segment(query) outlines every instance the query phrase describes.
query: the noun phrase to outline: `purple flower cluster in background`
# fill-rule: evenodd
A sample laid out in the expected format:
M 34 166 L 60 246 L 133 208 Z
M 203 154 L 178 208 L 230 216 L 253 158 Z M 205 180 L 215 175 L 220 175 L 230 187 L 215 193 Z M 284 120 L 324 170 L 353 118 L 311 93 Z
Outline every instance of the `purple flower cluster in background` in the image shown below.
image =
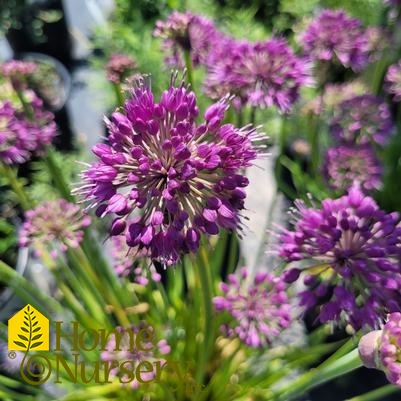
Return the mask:
M 307 207 L 298 200 L 293 229 L 282 232 L 279 255 L 291 264 L 285 275 L 287 282 L 295 282 L 303 272 L 307 289 L 300 293 L 301 305 L 307 308 L 315 307 L 320 304 L 322 297 L 329 298 L 318 311 L 320 322 L 344 320 L 357 330 L 365 325 L 376 327 L 385 317 L 387 313 L 399 310 L 401 306 L 401 273 L 399 268 L 401 260 L 401 230 L 398 213 L 386 213 L 379 208 L 373 199 L 363 194 L 357 187 L 352 187 L 348 194 L 336 199 L 327 199 L 322 202 L 321 208 Z
M 42 203 L 33 209 L 29 210 L 25 213 L 25 220 L 19 234 L 19 245 L 23 247 L 32 246 L 39 257 L 42 249 L 45 249 L 51 252 L 54 257 L 59 252 L 65 252 L 70 248 L 74 248 L 78 247 L 82 240 L 84 235 L 83 229 L 91 224 L 91 218 L 83 214 L 79 205 L 71 203 L 64 199 L 55 199 L 57 200 L 47 201 Z
M 346 100 L 338 105 L 335 115 L 330 124 L 330 131 L 334 139 L 339 143 L 352 146 L 356 144 L 361 145 L 369 145 L 385 146 L 394 132 L 394 125 L 389 107 L 383 100 L 376 96 L 371 94 L 364 94 Z
M 309 57 L 313 60 L 325 62 L 335 62 L 337 61 L 345 67 L 358 71 L 363 69 L 369 61 L 369 54 L 371 47 L 369 38 L 358 19 L 349 16 L 342 10 L 330 10 L 326 9 L 319 12 L 312 21 L 305 31 L 300 34 L 299 39 L 305 53 Z
M 107 124 L 109 132 L 108 143 L 95 145 L 92 150 L 99 160 L 90 165 L 82 174 L 82 185 L 74 191 L 89 203 L 89 207 L 96 207 L 97 216 L 116 215 L 111 228 L 111 235 L 125 234 L 128 245 L 139 250 L 147 250 L 152 258 L 166 265 L 175 264 L 183 253 L 194 252 L 199 248 L 201 234 L 218 234 L 221 228 L 234 230 L 240 227 L 239 211 L 244 208 L 245 188 L 249 181 L 241 172 L 243 168 L 248 167 L 257 156 L 257 150 L 251 142 L 259 137 L 254 128 L 246 127 L 240 129 L 222 122 L 230 100 L 227 96 L 207 109 L 202 124 L 195 124 L 195 118 L 199 115 L 195 94 L 187 89 L 182 81 L 177 87 L 173 79 L 169 89 L 163 92 L 160 102 L 156 102 L 150 88 L 139 78 L 132 90 L 132 97 L 125 102 L 123 112 L 114 112 Z
M 273 38 L 264 42 L 253 43 L 241 40 L 237 40 L 217 30 L 212 21 L 201 16 L 190 13 L 173 12 L 165 22 L 161 21 L 157 22 L 154 34 L 164 39 L 163 44 L 163 50 L 173 54 L 168 59 L 168 64 L 177 67 L 183 67 L 182 50 L 189 52 L 193 66 L 204 66 L 206 73 L 204 85 L 205 94 L 214 99 L 218 99 L 228 94 L 234 94 L 239 98 L 238 108 L 247 105 L 260 108 L 275 106 L 282 112 L 289 111 L 294 102 L 298 99 L 301 86 L 311 84 L 309 65 L 303 58 L 297 57 L 284 39 Z
M 27 77 L 29 77 L 37 68 L 37 63 L 13 59 L 0 64 L 0 74 L 9 79 L 16 90 L 24 89 Z
M 241 101 L 241 106 L 248 105 L 261 108 L 276 106 L 281 112 L 288 112 L 299 96 L 301 86 L 311 84 L 308 65 L 304 60 L 296 56 L 284 39 L 273 39 L 263 42 L 254 43 L 227 39 L 224 43 L 224 47 L 217 49 L 218 55 L 210 58 L 214 61 L 207 67 L 207 73 L 204 83 L 205 93 L 212 98 L 217 98 L 226 93 L 231 93 L 239 97 Z
M 54 121 L 54 116 L 51 112 L 43 110 L 43 102 L 39 98 L 30 93 L 31 100 L 29 106 L 32 113 L 32 118 L 28 119 L 22 110 L 17 109 L 10 101 L 0 102 L 0 160 L 9 165 L 16 164 L 20 164 L 30 160 L 33 154 L 40 154 L 43 150 L 45 146 L 50 144 L 55 136 L 57 127 Z
M 165 60 L 167 65 L 180 68 L 185 66 L 184 58 L 187 51 L 190 56 L 194 66 L 206 63 L 212 48 L 220 40 L 220 34 L 216 29 L 213 21 L 205 17 L 188 12 L 183 13 L 175 11 L 169 15 L 166 21 L 157 21 L 153 34 L 163 40 L 162 45 L 163 51 L 168 54 Z
M 373 149 L 369 146 L 355 146 L 353 147 L 340 145 L 332 147 L 327 150 L 324 164 L 325 174 L 327 181 L 331 188 L 342 191 L 349 188 L 355 183 L 359 183 L 360 187 L 366 192 L 380 189 L 382 185 L 381 174 L 382 176 L 382 169 L 380 164 L 376 157 Z
M 127 78 L 134 73 L 135 69 L 137 68 L 137 64 L 135 60 L 131 57 L 127 55 L 123 54 L 115 53 L 117 54 L 112 54 L 108 61 L 106 65 L 106 76 L 109 81 L 116 84 L 120 84 Z
M 388 93 L 394 95 L 393 97 L 394 101 L 401 102 L 401 59 L 396 63 L 391 65 L 388 69 L 385 78 L 385 88 Z
M 222 326 L 222 330 L 226 336 L 230 337 L 235 336 L 247 345 L 251 347 L 262 347 L 270 345 L 273 339 L 279 335 L 285 328 L 289 327 L 291 320 L 291 307 L 286 292 L 286 285 L 280 277 L 276 277 L 266 272 L 260 272 L 255 275 L 252 282 L 246 280 L 250 279 L 248 268 L 242 268 L 239 276 L 232 274 L 228 276 L 227 283 L 221 283 L 220 287 L 223 292 L 222 296 L 215 297 L 213 301 L 216 311 L 221 312 L 225 311 L 229 313 L 234 320 L 230 324 Z

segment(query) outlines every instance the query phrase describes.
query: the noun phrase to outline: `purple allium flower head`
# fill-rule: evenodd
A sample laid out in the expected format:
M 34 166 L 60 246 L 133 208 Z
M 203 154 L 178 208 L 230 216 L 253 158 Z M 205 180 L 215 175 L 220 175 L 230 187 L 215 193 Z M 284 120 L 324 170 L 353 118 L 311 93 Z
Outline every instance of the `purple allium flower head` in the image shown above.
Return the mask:
M 35 62 L 16 60 L 13 59 L 0 64 L 0 74 L 10 79 L 13 86 L 17 91 L 23 89 L 27 77 L 35 71 L 38 65 Z
M 117 54 L 112 54 L 108 61 L 106 65 L 106 75 L 108 80 L 113 83 L 117 84 L 121 84 L 124 80 L 126 78 L 133 74 L 136 68 L 137 68 L 137 64 L 135 60 L 131 57 L 127 55 L 123 54 L 115 53 Z
M 213 98 L 219 97 L 226 93 L 230 93 L 239 97 L 242 103 L 261 108 L 276 106 L 283 112 L 289 111 L 294 102 L 298 99 L 300 87 L 312 83 L 307 62 L 295 55 L 284 39 L 271 39 L 265 42 L 253 43 L 231 39 L 224 41 L 225 45 L 218 47 L 217 51 L 220 55 L 209 58 L 214 61 L 208 67 L 204 86 L 206 94 Z
M 211 49 L 218 41 L 219 34 L 213 22 L 203 16 L 194 14 L 190 12 L 181 12 L 175 11 L 164 21 L 157 21 L 156 26 L 153 33 L 155 37 L 159 37 L 163 39 L 162 50 L 170 55 L 166 59 L 167 64 L 174 67 L 184 67 L 183 51 L 187 51 L 190 53 L 193 65 L 197 66 L 206 62 L 209 53 Z
M 321 61 L 333 61 L 337 59 L 343 66 L 351 68 L 357 71 L 363 69 L 367 64 L 369 60 L 369 38 L 363 29 L 360 21 L 347 15 L 343 10 L 322 10 L 299 37 L 300 42 L 305 52 L 311 59 Z
M 33 154 L 40 154 L 43 150 L 45 146 L 50 144 L 56 134 L 56 125 L 54 121 L 54 117 L 52 113 L 44 110 L 42 106 L 42 102 L 39 98 L 34 97 L 30 105 L 33 117 L 32 119 L 28 119 L 21 110 L 17 110 L 10 102 L 6 101 L 0 104 L 0 160 L 7 164 L 20 164 L 30 160 Z
M 83 214 L 79 206 L 71 203 L 64 199 L 55 199 L 57 200 L 47 201 L 42 203 L 33 209 L 29 210 L 25 213 L 25 221 L 22 226 L 19 236 L 19 242 L 20 246 L 32 246 L 37 254 L 40 255 L 42 247 L 45 246 L 53 253 L 59 251 L 64 252 L 69 248 L 74 248 L 78 247 L 83 238 L 84 233 L 83 229 L 90 225 L 91 221 L 90 217 Z
M 384 87 L 386 91 L 390 94 L 394 95 L 394 100 L 398 102 L 401 101 L 401 59 L 396 63 L 391 65 L 388 69 L 385 78 L 385 83 Z
M 370 332 L 361 337 L 358 347 L 358 351 L 364 366 L 381 370 L 385 373 L 387 378 L 391 383 L 401 387 L 401 312 L 395 312 L 387 315 L 387 320 L 382 329 Z
M 101 352 L 101 360 L 109 364 L 111 377 L 118 377 L 120 383 L 136 389 L 140 386 L 140 383 L 135 375 L 136 368 L 141 362 L 146 361 L 152 364 L 158 360 L 162 365 L 164 361 L 163 357 L 158 359 L 157 354 L 162 355 L 170 353 L 170 347 L 164 339 L 156 342 L 155 335 L 152 327 L 133 326 L 128 328 L 117 327 L 116 330 L 120 335 L 118 341 L 115 334 L 108 337 L 109 341 L 105 346 L 105 350 Z M 147 382 L 151 381 L 156 374 L 156 370 L 147 371 L 141 370 L 141 377 L 142 381 Z M 141 339 L 139 348 L 137 336 Z M 124 369 L 120 369 L 124 362 Z M 132 374 L 127 373 L 132 371 Z
M 182 254 L 197 251 L 201 234 L 217 234 L 221 228 L 233 230 L 240 226 L 239 211 L 244 208 L 245 189 L 249 180 L 240 172 L 257 157 L 257 151 L 251 141 L 258 138 L 256 131 L 249 126 L 239 129 L 230 124 L 221 124 L 230 99 L 226 97 L 206 109 L 203 122 L 197 126 L 195 119 L 199 114 L 195 95 L 182 83 L 176 87 L 174 75 L 170 88 L 162 93 L 159 103 L 155 101 L 151 89 L 140 78 L 132 90 L 132 97 L 126 101 L 123 112 L 115 112 L 107 123 L 109 131 L 109 144 L 94 145 L 93 151 L 99 160 L 91 165 L 82 173 L 83 185 L 74 191 L 96 208 L 98 216 L 112 215 L 116 216 L 111 228 L 111 235 L 125 234 L 127 243 L 131 247 L 148 250 L 151 258 L 167 266 L 176 263 Z
M 222 327 L 223 332 L 228 336 L 237 336 L 247 345 L 251 347 L 262 347 L 270 344 L 272 340 L 280 334 L 282 330 L 288 327 L 291 321 L 291 309 L 285 289 L 286 285 L 282 279 L 265 272 L 256 273 L 252 283 L 246 281 L 249 275 L 248 268 L 242 268 L 239 277 L 233 274 L 229 275 L 227 283 L 221 283 L 220 287 L 224 294 L 213 299 L 215 309 L 219 312 L 227 311 L 234 320 L 229 324 Z
M 380 189 L 382 183 L 381 179 L 382 169 L 380 164 L 372 148 L 368 146 L 345 146 L 341 145 L 332 147 L 327 150 L 324 165 L 324 172 L 329 185 L 335 190 L 339 190 L 344 192 L 355 183 L 359 183 L 362 189 L 369 192 L 370 191 Z
M 332 135 L 339 143 L 352 146 L 356 144 L 361 145 L 366 145 L 366 144 L 383 146 L 387 144 L 395 128 L 388 105 L 377 96 L 370 94 L 365 94 L 348 99 L 339 104 L 329 127 Z
M 288 262 L 292 262 L 285 274 L 286 281 L 294 282 L 304 272 L 304 281 L 308 288 L 301 293 L 301 304 L 307 308 L 317 306 L 320 302 L 319 297 L 330 298 L 319 310 L 319 318 L 321 322 L 344 320 L 357 330 L 364 325 L 375 327 L 388 313 L 401 309 L 401 273 L 400 269 L 401 251 L 401 227 L 398 222 L 399 218 L 398 213 L 387 213 L 381 210 L 372 198 L 364 195 L 358 187 L 352 187 L 347 194 L 335 200 L 325 198 L 320 208 L 308 207 L 300 201 L 296 201 L 294 228 L 281 233 L 278 254 Z
M 160 281 L 161 277 L 153 265 L 149 266 L 146 270 L 142 267 L 140 261 L 144 260 L 148 257 L 147 252 L 142 251 L 134 252 L 132 248 L 127 245 L 124 235 L 111 236 L 111 256 L 114 269 L 119 276 L 133 276 L 133 280 L 138 284 L 146 286 L 149 282 L 149 278 L 154 282 Z

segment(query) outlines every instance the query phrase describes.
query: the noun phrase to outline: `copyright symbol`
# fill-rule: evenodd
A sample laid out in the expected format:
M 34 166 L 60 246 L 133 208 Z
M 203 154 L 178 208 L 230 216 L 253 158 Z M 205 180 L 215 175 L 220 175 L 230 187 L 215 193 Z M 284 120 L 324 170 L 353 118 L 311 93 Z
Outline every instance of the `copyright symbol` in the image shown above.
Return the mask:
M 12 351 L 8 353 L 8 357 L 11 359 L 15 359 L 17 355 L 16 354 L 14 351 Z

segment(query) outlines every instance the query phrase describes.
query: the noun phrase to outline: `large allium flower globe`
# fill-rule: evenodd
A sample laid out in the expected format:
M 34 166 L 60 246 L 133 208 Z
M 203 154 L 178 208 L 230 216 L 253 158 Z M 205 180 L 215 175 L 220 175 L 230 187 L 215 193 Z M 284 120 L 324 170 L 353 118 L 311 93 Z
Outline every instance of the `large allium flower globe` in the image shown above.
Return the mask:
M 391 65 L 388 69 L 385 78 L 385 86 L 386 91 L 394 96 L 394 100 L 398 102 L 401 101 L 401 60 L 399 60 L 398 63 Z
M 348 67 L 357 71 L 363 69 L 369 61 L 369 56 L 370 48 L 369 37 L 363 29 L 360 21 L 347 15 L 343 10 L 322 10 L 299 37 L 300 42 L 303 47 L 304 51 L 312 60 L 325 61 L 334 61 L 338 60 L 344 67 Z
M 109 131 L 108 144 L 95 144 L 93 151 L 98 159 L 82 173 L 83 185 L 74 191 L 79 194 L 95 208 L 98 216 L 117 215 L 111 227 L 111 236 L 125 233 L 127 244 L 140 250 L 148 250 L 151 258 L 167 266 L 176 263 L 182 254 L 197 251 L 202 233 L 217 234 L 221 228 L 234 230 L 240 226 L 239 211 L 244 208 L 245 189 L 249 180 L 240 172 L 256 158 L 257 152 L 250 141 L 258 136 L 255 130 L 249 127 L 239 129 L 230 124 L 221 124 L 228 106 L 229 96 L 207 108 L 202 124 L 196 124 L 195 120 L 199 113 L 194 93 L 188 90 L 182 81 L 177 87 L 173 79 L 170 88 L 162 94 L 160 102 L 156 102 L 150 89 L 140 78 L 132 90 L 132 97 L 126 101 L 122 112 L 115 112 L 107 123 Z
M 338 143 L 352 146 L 356 144 L 361 145 L 372 145 L 385 146 L 394 132 L 394 124 L 389 106 L 380 98 L 371 94 L 364 94 L 346 100 L 338 105 L 336 112 L 330 124 L 330 132 Z
M 30 160 L 34 154 L 40 154 L 46 146 L 50 144 L 55 136 L 57 127 L 54 121 L 54 115 L 50 112 L 44 110 L 42 101 L 38 97 L 33 97 L 29 106 L 32 113 L 32 119 L 28 119 L 22 111 L 15 108 L 10 101 L 0 102 L 0 160 L 7 164 L 20 164 Z
M 175 67 L 181 67 L 185 66 L 184 57 L 184 52 L 189 52 L 193 65 L 196 66 L 206 63 L 211 48 L 218 43 L 219 34 L 212 21 L 200 15 L 197 15 L 190 12 L 181 12 L 175 11 L 168 17 L 166 21 L 157 21 L 156 26 L 153 33 L 155 37 L 159 37 L 163 40 L 162 49 L 168 55 L 165 60 L 168 65 Z
M 25 213 L 25 220 L 19 234 L 19 242 L 20 246 L 32 246 L 40 257 L 43 246 L 55 256 L 60 252 L 65 252 L 69 248 L 77 248 L 83 239 L 84 233 L 84 228 L 89 226 L 91 222 L 91 218 L 87 215 L 83 214 L 79 206 L 71 203 L 64 199 L 55 199 L 57 200 L 47 201 L 42 203 L 33 209 L 29 210 Z
M 277 337 L 282 331 L 290 325 L 291 319 L 291 309 L 285 289 L 287 284 L 279 277 L 275 277 L 267 272 L 260 272 L 255 275 L 252 282 L 246 282 L 249 277 L 249 272 L 247 268 L 242 268 L 239 277 L 233 274 L 229 275 L 227 284 L 222 282 L 220 286 L 224 294 L 213 299 L 215 309 L 219 312 L 227 311 L 235 320 L 230 324 L 222 327 L 223 332 L 228 336 L 237 336 L 247 345 L 251 347 L 260 347 L 269 345 L 273 339 Z
M 301 273 L 304 273 L 304 279 L 307 289 L 301 293 L 301 304 L 307 308 L 320 304 L 320 298 L 328 299 L 319 310 L 319 317 L 321 322 L 344 320 L 357 330 L 364 325 L 376 327 L 387 313 L 399 310 L 401 306 L 401 227 L 398 222 L 399 218 L 398 213 L 386 213 L 379 208 L 373 199 L 364 195 L 358 187 L 352 187 L 347 194 L 335 200 L 327 199 L 322 202 L 321 208 L 307 207 L 303 203 L 298 201 L 293 230 L 284 230 L 281 236 L 279 255 L 291 264 L 285 274 L 286 280 L 290 282 L 297 280 Z
M 211 56 L 212 63 L 208 68 L 205 84 L 205 91 L 211 98 L 218 97 L 228 92 L 240 97 L 242 103 L 261 108 L 276 106 L 282 112 L 289 111 L 294 103 L 298 98 L 301 86 L 311 84 L 311 79 L 307 62 L 295 55 L 284 39 L 272 39 L 265 42 L 252 43 L 243 41 L 225 40 L 225 47 L 217 46 L 218 56 Z
M 324 172 L 329 185 L 334 189 L 344 192 L 355 183 L 359 183 L 362 189 L 369 192 L 380 188 L 382 184 L 381 176 L 382 172 L 381 166 L 371 147 L 367 146 L 336 146 L 328 149 L 326 153 L 324 168 Z

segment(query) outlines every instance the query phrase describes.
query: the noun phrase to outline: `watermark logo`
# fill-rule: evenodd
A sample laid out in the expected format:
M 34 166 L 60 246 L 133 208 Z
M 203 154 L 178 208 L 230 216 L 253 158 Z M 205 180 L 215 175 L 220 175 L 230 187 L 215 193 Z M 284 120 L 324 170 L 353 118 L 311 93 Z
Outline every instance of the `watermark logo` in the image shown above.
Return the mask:
M 8 349 L 11 351 L 15 351 L 19 350 L 28 352 L 30 350 L 41 351 L 45 351 L 49 350 L 49 320 L 32 306 L 28 304 L 10 319 L 8 323 Z
M 50 339 L 49 320 L 35 308 L 28 304 L 11 318 L 8 322 L 8 342 L 9 356 L 12 360 L 17 356 L 15 351 L 23 351 L 24 355 L 20 365 L 20 374 L 25 382 L 32 385 L 40 385 L 47 381 L 53 373 L 54 383 L 58 384 L 66 380 L 73 383 L 90 383 L 105 384 L 117 380 L 123 385 L 130 385 L 134 388 L 143 383 L 161 383 L 163 373 L 169 372 L 168 377 L 172 378 L 174 385 L 170 385 L 170 390 L 174 392 L 181 388 L 187 393 L 202 392 L 205 386 L 196 384 L 191 374 L 193 367 L 193 362 L 189 361 L 184 362 L 167 358 L 157 359 L 154 355 L 154 351 L 160 351 L 160 343 L 165 343 L 165 340 L 157 341 L 153 328 L 149 326 L 124 328 L 118 327 L 110 329 L 85 327 L 82 331 L 77 320 L 66 323 L 59 321 L 54 322 L 52 349 L 50 347 Z M 95 350 L 99 351 L 99 360 L 95 360 L 86 357 L 87 353 Z M 62 341 L 68 339 L 66 345 L 62 347 Z

